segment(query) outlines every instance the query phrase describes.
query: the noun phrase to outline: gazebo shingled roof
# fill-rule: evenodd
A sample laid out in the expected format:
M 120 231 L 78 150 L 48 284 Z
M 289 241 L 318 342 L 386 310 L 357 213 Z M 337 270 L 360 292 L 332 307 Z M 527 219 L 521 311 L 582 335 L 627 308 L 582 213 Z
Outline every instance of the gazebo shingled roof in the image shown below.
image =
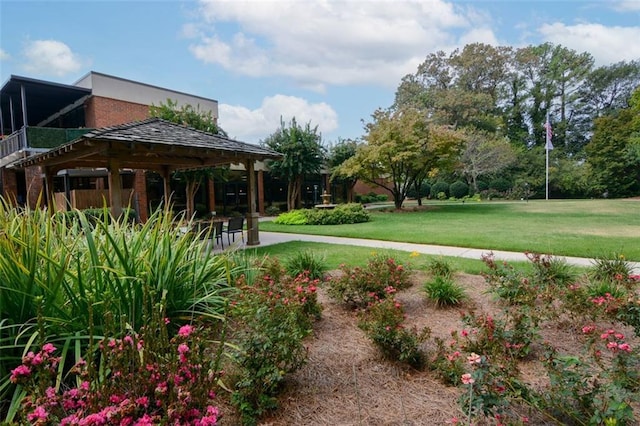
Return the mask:
M 146 120 L 93 130 L 69 143 L 15 163 L 12 167 L 21 168 L 33 166 L 41 166 L 45 178 L 49 201 L 53 199 L 52 188 L 52 178 L 59 170 L 79 168 L 94 168 L 107 167 L 110 171 L 126 168 L 158 171 L 165 179 L 165 198 L 169 199 L 168 182 L 170 173 L 176 170 L 193 169 L 232 164 L 243 163 L 247 171 L 249 210 L 247 217 L 248 245 L 259 244 L 258 229 L 258 217 L 255 200 L 257 191 L 254 165 L 255 161 L 280 158 L 281 154 L 269 149 L 198 130 L 157 118 L 151 118 Z M 121 185 L 119 173 L 109 173 L 109 186 L 112 190 L 111 195 L 111 207 L 113 215 L 118 216 L 122 210 L 121 199 Z
M 110 159 L 117 158 L 120 168 L 144 169 L 160 171 L 209 167 L 233 163 L 243 163 L 249 160 L 256 161 L 279 158 L 281 154 L 266 148 L 198 130 L 157 118 L 151 118 L 146 120 L 115 126 L 96 129 L 69 143 L 53 149 L 45 153 L 30 157 L 15 165 L 20 168 L 37 165 L 46 166 L 55 171 L 83 167 L 105 167 Z

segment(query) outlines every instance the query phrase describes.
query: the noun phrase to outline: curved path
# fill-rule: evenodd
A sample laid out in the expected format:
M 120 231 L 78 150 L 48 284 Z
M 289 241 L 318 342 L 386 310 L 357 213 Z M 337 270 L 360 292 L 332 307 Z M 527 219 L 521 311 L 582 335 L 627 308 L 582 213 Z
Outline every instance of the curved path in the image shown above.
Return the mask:
M 264 246 L 293 241 L 302 241 L 361 246 L 382 249 L 390 249 L 436 255 L 460 257 L 480 260 L 483 254 L 493 252 L 495 259 L 509 261 L 528 261 L 524 253 L 484 249 L 480 249 L 435 245 L 385 241 L 365 239 L 299 234 L 267 232 L 260 231 L 260 246 Z M 556 256 L 560 258 L 565 259 L 567 263 L 578 266 L 588 267 L 593 265 L 593 259 L 574 257 Z M 630 262 L 635 274 L 640 274 L 640 262 Z

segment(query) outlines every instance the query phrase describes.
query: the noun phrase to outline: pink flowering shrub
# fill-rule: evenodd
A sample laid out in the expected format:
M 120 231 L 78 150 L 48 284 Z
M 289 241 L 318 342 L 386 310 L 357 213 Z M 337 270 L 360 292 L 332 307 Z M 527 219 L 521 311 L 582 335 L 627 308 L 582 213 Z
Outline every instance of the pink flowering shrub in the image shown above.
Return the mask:
M 99 343 L 99 364 L 91 365 L 81 360 L 71 371 L 78 379 L 62 382 L 56 381 L 59 358 L 54 356 L 56 348 L 46 343 L 38 353 L 30 353 L 25 356 L 21 365 L 12 370 L 11 382 L 22 385 L 26 392 L 17 420 L 23 424 L 44 425 L 137 425 L 174 424 L 203 426 L 217 424 L 220 413 L 214 403 L 217 386 L 216 382 L 220 376 L 214 356 L 206 352 L 208 346 L 202 336 L 202 330 L 186 324 L 161 352 L 154 351 L 154 345 L 145 345 L 145 339 L 162 338 L 148 333 L 126 335 L 123 339 L 106 338 Z
M 405 317 L 402 305 L 391 295 L 396 291 L 389 286 L 388 290 L 389 296 L 382 299 L 377 299 L 369 304 L 365 310 L 361 311 L 358 325 L 381 351 L 385 358 L 406 363 L 417 369 L 424 367 L 426 355 L 420 346 L 430 335 L 430 329 L 425 328 L 420 331 L 415 328 L 407 328 L 404 324 Z
M 411 286 L 410 276 L 410 269 L 398 263 L 391 257 L 376 255 L 370 258 L 366 267 L 349 267 L 344 264 L 340 266 L 341 273 L 339 277 L 332 278 L 329 282 L 329 294 L 336 300 L 353 308 L 364 308 L 377 297 L 384 298 L 388 287 L 401 290 Z
M 258 418 L 266 412 L 277 407 L 277 394 L 286 375 L 299 369 L 306 362 L 307 352 L 302 340 L 312 332 L 313 321 L 320 316 L 321 308 L 317 301 L 318 280 L 311 280 L 306 273 L 293 277 L 287 275 L 283 267 L 276 261 L 268 261 L 263 267 L 264 274 L 249 284 L 244 276 L 240 277 L 236 285 L 239 292 L 236 300 L 232 302 L 231 316 L 234 322 L 234 334 L 231 339 L 235 364 L 235 369 L 232 375 L 233 388 L 232 401 L 239 411 L 244 425 L 256 424 Z
M 580 418 L 586 424 L 633 424 L 635 418 L 633 412 L 632 403 L 637 400 L 637 393 L 640 388 L 640 360 L 637 349 L 630 345 L 623 334 L 613 329 L 600 330 L 593 324 L 586 324 L 581 330 L 585 344 L 585 350 L 580 354 L 565 355 L 548 345 L 544 361 L 550 380 L 549 387 L 538 394 L 542 406 L 561 423 L 569 422 Z

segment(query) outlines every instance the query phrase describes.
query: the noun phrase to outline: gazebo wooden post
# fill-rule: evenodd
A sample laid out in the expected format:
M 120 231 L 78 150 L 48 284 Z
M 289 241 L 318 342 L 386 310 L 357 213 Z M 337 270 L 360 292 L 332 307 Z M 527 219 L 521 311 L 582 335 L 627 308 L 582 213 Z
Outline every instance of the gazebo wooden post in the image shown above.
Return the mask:
M 55 205 L 55 199 L 53 187 L 53 181 L 54 173 L 51 167 L 43 166 L 41 168 L 45 181 L 45 191 L 47 203 L 47 209 L 52 217 L 54 215 L 56 210 Z
M 251 159 L 245 162 L 245 167 L 247 175 L 248 195 L 248 212 L 246 216 L 247 220 L 247 245 L 260 245 L 259 236 L 259 214 L 256 209 L 257 186 L 255 172 L 255 167 L 254 165 L 255 161 Z
M 164 194 L 164 207 L 167 211 L 170 206 L 170 199 L 171 195 L 170 184 L 170 170 L 168 166 L 163 166 L 162 169 L 163 188 Z
M 117 219 L 122 215 L 123 208 L 122 203 L 122 186 L 118 159 L 114 158 L 109 158 L 108 164 L 109 176 L 109 187 L 111 210 L 112 216 Z

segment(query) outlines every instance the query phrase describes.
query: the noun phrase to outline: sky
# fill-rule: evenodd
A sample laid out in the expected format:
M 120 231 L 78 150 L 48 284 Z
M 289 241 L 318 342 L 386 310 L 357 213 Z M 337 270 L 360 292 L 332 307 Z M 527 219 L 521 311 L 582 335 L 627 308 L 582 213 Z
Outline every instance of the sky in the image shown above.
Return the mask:
M 597 66 L 640 59 L 640 0 L 568 0 L 564 1 L 486 0 L 246 0 L 174 0 L 102 1 L 86 0 L 62 1 L 0 0 L 0 85 L 15 75 L 72 85 L 90 70 L 217 100 L 219 104 L 219 124 L 232 138 L 258 144 L 278 129 L 282 119 L 287 124 L 294 116 L 298 123 L 317 126 L 327 146 L 341 139 L 358 139 L 364 135 L 364 126 L 376 109 L 390 107 L 402 77 L 415 72 L 429 54 L 441 50 L 448 53 L 473 42 L 519 47 L 549 42 L 593 55 Z

